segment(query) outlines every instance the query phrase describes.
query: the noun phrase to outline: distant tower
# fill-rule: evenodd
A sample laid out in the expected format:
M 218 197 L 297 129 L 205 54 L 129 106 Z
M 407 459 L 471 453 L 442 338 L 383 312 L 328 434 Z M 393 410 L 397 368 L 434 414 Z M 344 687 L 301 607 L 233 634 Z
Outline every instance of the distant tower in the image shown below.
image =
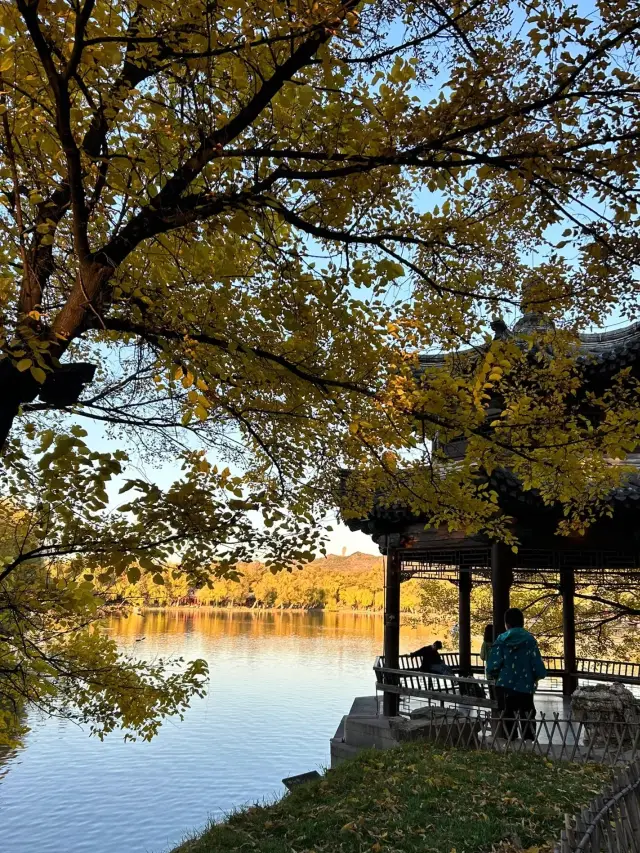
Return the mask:
M 347 550 L 346 546 L 344 546 L 342 547 L 341 556 L 344 557 L 346 556 L 346 552 Z

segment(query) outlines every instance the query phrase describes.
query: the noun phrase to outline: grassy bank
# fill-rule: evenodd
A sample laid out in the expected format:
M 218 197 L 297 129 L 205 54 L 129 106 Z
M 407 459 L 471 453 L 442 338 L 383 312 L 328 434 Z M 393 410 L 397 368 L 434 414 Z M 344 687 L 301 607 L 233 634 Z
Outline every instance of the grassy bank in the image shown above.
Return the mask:
M 564 811 L 574 812 L 600 790 L 611 773 L 604 767 L 551 762 L 525 755 L 501 755 L 470 751 L 445 750 L 429 745 L 419 744 L 385 752 L 369 752 L 329 773 L 325 779 L 299 787 L 273 806 L 249 808 L 230 817 L 226 823 L 214 825 L 199 837 L 185 843 L 174 853 L 230 853 L 253 850 L 263 853 L 362 853 L 369 850 L 373 853 L 471 853 L 490 850 L 501 845 L 509 849 L 549 848 L 562 829 Z

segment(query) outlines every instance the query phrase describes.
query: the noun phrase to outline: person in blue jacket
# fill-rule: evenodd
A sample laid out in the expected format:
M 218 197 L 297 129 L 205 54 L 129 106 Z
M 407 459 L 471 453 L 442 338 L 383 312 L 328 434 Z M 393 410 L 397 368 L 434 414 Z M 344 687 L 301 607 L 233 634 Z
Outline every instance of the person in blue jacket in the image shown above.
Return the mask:
M 511 608 L 506 611 L 504 619 L 507 630 L 496 638 L 487 661 L 487 673 L 489 678 L 495 679 L 497 696 L 503 719 L 504 736 L 511 739 L 517 735 L 518 721 L 523 740 L 535 740 L 535 716 L 534 693 L 538 682 L 546 676 L 546 670 L 535 637 L 524 628 L 524 614 L 517 608 Z

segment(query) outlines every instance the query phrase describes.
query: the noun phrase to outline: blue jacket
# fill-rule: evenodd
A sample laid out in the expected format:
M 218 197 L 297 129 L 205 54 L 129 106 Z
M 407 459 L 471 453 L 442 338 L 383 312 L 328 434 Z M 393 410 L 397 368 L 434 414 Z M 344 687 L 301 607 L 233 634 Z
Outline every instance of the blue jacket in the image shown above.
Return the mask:
M 533 635 L 523 628 L 512 628 L 498 636 L 493 645 L 487 664 L 487 673 L 490 678 L 494 678 L 498 686 L 510 689 L 518 692 L 531 694 L 535 691 L 536 683 L 546 676 L 546 669 L 542 660 L 537 642 Z

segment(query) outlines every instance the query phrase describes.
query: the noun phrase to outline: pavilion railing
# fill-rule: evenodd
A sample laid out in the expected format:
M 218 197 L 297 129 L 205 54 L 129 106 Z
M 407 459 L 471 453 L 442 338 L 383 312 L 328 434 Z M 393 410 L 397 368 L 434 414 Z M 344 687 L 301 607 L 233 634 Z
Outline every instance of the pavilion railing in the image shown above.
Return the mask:
M 550 675 L 561 675 L 564 671 L 564 660 L 562 656 L 543 656 L 544 663 Z M 459 654 L 456 652 L 441 653 L 442 660 L 453 669 L 459 668 Z M 475 672 L 480 672 L 484 670 L 484 663 L 477 652 L 471 655 L 472 670 Z M 408 664 L 416 659 L 409 655 L 403 656 Z M 587 663 L 591 664 L 600 663 L 599 661 L 588 661 L 585 659 L 579 659 L 583 663 Z M 604 663 L 614 663 L 612 662 L 601 662 Z
M 416 704 L 421 708 L 426 703 L 428 707 L 434 702 L 441 707 L 456 706 L 483 708 L 487 714 L 497 712 L 498 705 L 493 684 L 485 679 L 479 679 L 472 676 L 462 676 L 451 674 L 424 673 L 416 669 L 398 669 L 376 666 L 376 690 L 397 695 L 402 714 L 410 716 Z
M 578 674 L 591 674 L 599 678 L 612 678 L 632 682 L 640 682 L 640 663 L 613 661 L 603 661 L 595 659 L 577 658 L 577 665 Z
M 609 788 L 597 797 L 585 808 L 573 817 L 565 815 L 565 828 L 562 832 L 560 841 L 555 847 L 555 853 L 637 853 L 640 849 L 640 761 L 636 760 L 617 775 Z
M 584 680 L 605 681 L 617 681 L 625 683 L 640 685 L 640 663 L 635 662 L 604 660 L 578 657 L 576 663 L 576 671 L 570 674 Z M 551 679 L 556 679 L 564 674 L 564 660 L 562 656 L 542 656 L 548 673 Z M 400 669 L 411 670 L 419 669 L 421 659 L 408 655 L 401 655 L 399 661 Z M 459 668 L 459 653 L 441 653 L 442 660 L 456 672 Z M 473 673 L 482 673 L 484 669 L 484 663 L 478 654 L 472 654 L 471 659 Z M 377 660 L 376 665 L 384 666 L 384 657 L 380 656 Z

